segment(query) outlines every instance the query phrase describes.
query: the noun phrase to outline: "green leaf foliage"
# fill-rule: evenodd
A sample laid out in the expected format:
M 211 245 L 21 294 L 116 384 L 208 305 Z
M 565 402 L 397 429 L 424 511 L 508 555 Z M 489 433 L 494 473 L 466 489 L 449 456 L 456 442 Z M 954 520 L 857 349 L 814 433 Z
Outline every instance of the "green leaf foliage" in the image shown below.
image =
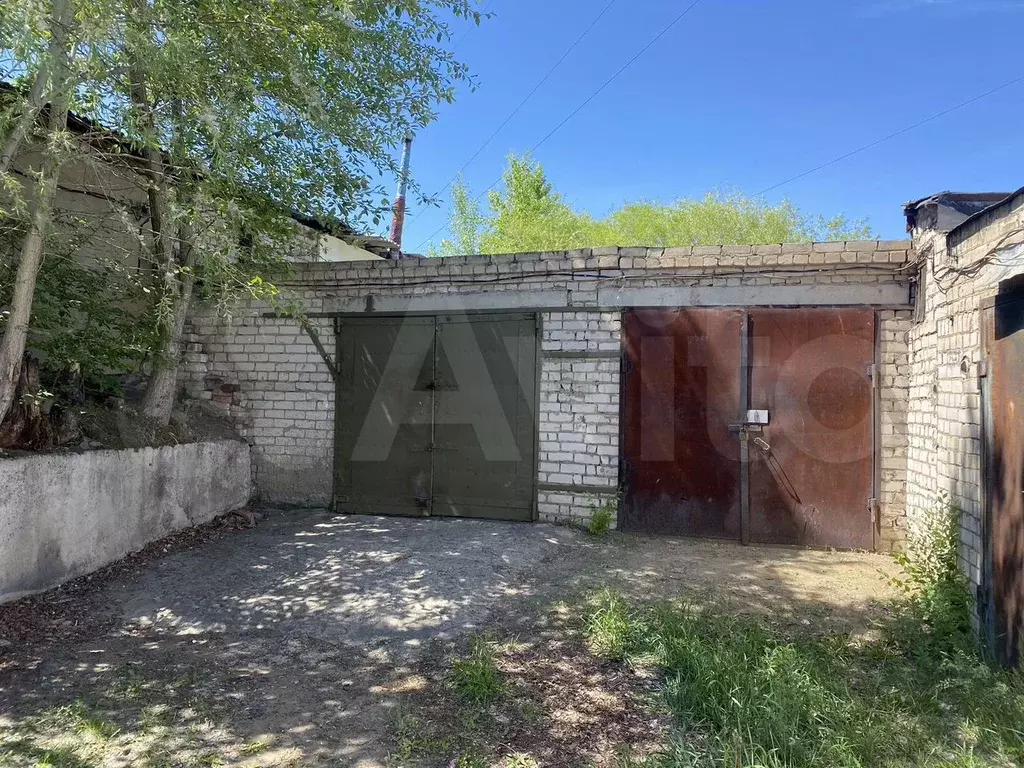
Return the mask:
M 601 219 L 575 209 L 552 185 L 538 161 L 512 155 L 504 172 L 502 188 L 488 192 L 488 212 L 484 214 L 461 180 L 453 186 L 450 229 L 454 236 L 441 242 L 437 255 L 480 254 L 549 251 L 606 246 L 633 246 L 664 247 L 709 244 L 743 244 L 866 239 L 872 235 L 865 221 L 850 221 L 841 214 L 830 218 L 804 214 L 786 200 L 774 206 L 738 193 L 709 193 L 700 199 L 682 199 L 672 202 L 638 201 L 624 204 Z
M 41 145 L 58 142 L 64 150 L 60 204 L 88 187 L 86 204 L 49 240 L 34 307 L 31 344 L 54 362 L 120 369 L 141 358 L 172 359 L 173 334 L 192 296 L 215 303 L 225 314 L 239 298 L 278 299 L 273 281 L 289 271 L 289 261 L 315 259 L 314 243 L 301 235 L 292 213 L 341 229 L 379 220 L 390 204 L 382 182 L 397 172 L 395 155 L 403 137 L 433 121 L 437 105 L 450 102 L 469 72 L 448 50 L 451 20 L 480 20 L 474 0 L 69 0 L 75 21 L 67 30 L 71 41 L 72 110 L 81 117 L 68 132 L 47 134 L 37 125 L 12 170 L 0 177 L 0 231 L 7 243 L 0 262 L 1 287 L 10 287 Z M 47 72 L 51 1 L 31 0 L 0 5 L 0 79 L 14 84 L 0 92 L 0 139 L 6 141 L 29 106 L 28 85 Z M 0 309 L 10 300 L 0 291 Z M 44 101 L 56 86 L 47 84 Z

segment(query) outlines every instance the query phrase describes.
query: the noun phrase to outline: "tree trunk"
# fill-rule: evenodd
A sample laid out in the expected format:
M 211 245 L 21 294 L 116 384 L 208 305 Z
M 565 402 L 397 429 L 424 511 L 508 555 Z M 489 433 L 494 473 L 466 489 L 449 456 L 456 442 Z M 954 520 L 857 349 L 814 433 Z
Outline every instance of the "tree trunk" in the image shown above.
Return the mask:
M 170 205 L 167 166 L 163 152 L 151 145 L 143 151 L 154 253 L 157 266 L 162 276 L 163 289 L 172 302 L 172 314 L 169 326 L 154 357 L 153 366 L 142 404 L 143 413 L 162 425 L 168 424 L 174 404 L 181 343 L 190 302 L 194 278 L 190 270 L 180 271 L 179 266 L 192 266 L 191 230 L 182 225 L 179 232 L 178 259 L 168 230 Z M 149 135 L 149 141 L 155 141 L 154 104 L 143 69 L 136 63 L 130 69 L 130 98 L 141 116 L 144 129 Z
M 190 307 L 194 281 L 194 250 L 192 246 L 192 228 L 182 225 L 179 240 L 180 255 L 179 260 L 184 268 L 176 277 L 174 284 L 166 289 L 174 291 L 174 304 L 169 333 L 165 336 L 162 351 L 155 357 L 151 376 L 144 397 L 142 407 L 144 414 L 163 425 L 169 424 L 177 388 L 177 374 L 180 363 L 182 339 Z
M 26 344 L 37 276 L 42 261 L 45 237 L 51 217 L 60 166 L 59 150 L 51 145 L 47 149 L 34 193 L 30 211 L 30 227 L 21 248 L 10 312 L 3 337 L 0 341 L 0 423 L 4 419 L 13 401 Z M 67 42 L 70 21 L 67 0 L 54 0 L 52 21 L 54 86 L 46 128 L 47 137 L 66 130 L 70 90 Z
M 3 146 L 0 150 L 0 174 L 6 173 L 10 167 L 33 123 L 37 118 L 43 105 L 43 96 L 47 79 L 47 73 L 48 69 L 44 60 L 34 79 L 27 98 L 27 106 L 25 110 L 19 117 L 10 133 L 4 140 Z M 56 42 L 55 38 L 51 43 L 51 58 L 56 52 L 52 49 Z
M 40 385 L 38 360 L 27 354 L 20 366 L 15 388 L 17 399 L 0 425 L 0 448 L 9 449 L 43 449 L 53 447 L 52 432 L 48 419 L 41 411 L 39 400 Z

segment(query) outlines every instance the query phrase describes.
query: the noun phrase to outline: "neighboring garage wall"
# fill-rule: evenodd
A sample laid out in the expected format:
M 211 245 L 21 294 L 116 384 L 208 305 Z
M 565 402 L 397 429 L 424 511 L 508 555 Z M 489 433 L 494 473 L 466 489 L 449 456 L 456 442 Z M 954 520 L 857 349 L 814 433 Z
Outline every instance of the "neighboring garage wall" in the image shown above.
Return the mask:
M 0 459 L 0 602 L 52 587 L 68 579 L 85 574 L 185 527 L 203 523 L 246 504 L 251 496 L 249 447 L 241 441 L 219 441 L 130 450 L 110 450 L 30 456 Z
M 921 258 L 919 306 L 910 333 L 911 362 L 907 491 L 908 522 L 912 533 L 920 529 L 943 493 L 962 511 L 961 565 L 976 589 L 982 578 L 982 410 L 978 364 L 981 360 L 980 307 L 983 300 L 997 294 L 1000 283 L 1024 272 L 1024 193 L 963 224 L 949 233 L 926 228 L 914 230 L 914 239 Z
M 620 365 L 621 345 L 621 317 L 619 312 L 595 311 L 544 312 L 541 356 L 538 485 L 538 513 L 541 520 L 552 522 L 568 521 L 586 525 L 596 508 L 606 507 L 614 512 L 618 494 Z
M 614 497 L 618 460 L 619 313 L 625 307 L 841 305 L 875 305 L 889 309 L 882 319 L 883 359 L 883 434 L 890 423 L 893 431 L 881 440 L 889 461 L 881 482 L 884 539 L 898 540 L 904 507 L 898 465 L 905 408 L 896 367 L 906 362 L 902 343 L 909 297 L 911 246 L 907 241 L 864 242 L 675 248 L 600 248 L 566 252 L 301 265 L 282 291 L 300 300 L 310 313 L 378 313 L 525 310 L 543 313 L 542 402 L 546 405 L 541 420 L 539 514 L 549 520 L 585 520 L 593 509 Z M 253 446 L 256 485 L 263 498 L 276 502 L 323 505 L 329 502 L 332 471 L 333 386 L 327 369 L 309 338 L 290 321 L 263 318 L 267 307 L 251 303 L 237 308 L 231 321 L 217 317 L 212 309 L 197 311 L 188 330 L 185 383 L 190 395 L 216 402 Z M 316 321 L 326 348 L 334 354 L 331 321 L 321 317 Z

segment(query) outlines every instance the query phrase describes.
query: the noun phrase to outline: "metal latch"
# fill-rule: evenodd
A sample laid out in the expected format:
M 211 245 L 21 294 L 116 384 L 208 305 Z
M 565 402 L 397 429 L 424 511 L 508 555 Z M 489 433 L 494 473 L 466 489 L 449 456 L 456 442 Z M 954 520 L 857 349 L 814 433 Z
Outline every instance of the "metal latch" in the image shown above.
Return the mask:
M 746 412 L 744 422 L 729 424 L 728 429 L 731 433 L 738 434 L 743 437 L 750 432 L 762 432 L 764 426 L 768 425 L 769 421 L 769 411 L 766 409 L 748 409 Z
M 769 411 L 766 409 L 749 409 L 746 413 L 746 421 L 747 425 L 758 425 L 763 426 L 769 424 Z

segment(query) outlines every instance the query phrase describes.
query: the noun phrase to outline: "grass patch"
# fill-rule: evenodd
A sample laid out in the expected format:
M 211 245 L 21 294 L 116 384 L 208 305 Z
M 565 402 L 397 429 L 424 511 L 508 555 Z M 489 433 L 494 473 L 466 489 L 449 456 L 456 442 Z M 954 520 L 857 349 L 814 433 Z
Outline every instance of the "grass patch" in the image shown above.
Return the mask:
M 482 706 L 488 706 L 498 700 L 504 691 L 504 681 L 496 663 L 496 651 L 494 642 L 475 634 L 469 638 L 469 651 L 467 656 L 453 660 L 450 683 L 461 699 L 469 703 Z
M 540 768 L 537 760 L 530 755 L 525 753 L 514 753 L 506 757 L 505 762 L 505 768 Z
M 415 715 L 407 713 L 399 716 L 395 722 L 393 742 L 394 747 L 389 757 L 391 763 L 400 765 L 409 760 L 417 760 L 431 757 L 448 752 L 452 746 L 449 740 L 435 735 L 427 722 Z
M 594 652 L 611 659 L 655 663 L 663 669 L 664 696 L 686 738 L 636 766 L 762 766 L 766 768 L 817 766 L 1002 766 L 1024 762 L 1024 677 L 1020 673 L 994 669 L 960 648 L 937 649 L 932 631 L 919 623 L 917 643 L 911 640 L 907 622 L 899 622 L 899 637 L 887 631 L 878 641 L 857 643 L 844 636 L 787 636 L 758 618 L 724 615 L 684 605 L 634 607 L 607 590 L 594 597 L 587 607 L 585 628 Z M 911 646 L 929 642 L 933 652 L 927 655 L 907 650 Z
M 489 763 L 486 758 L 471 749 L 462 753 L 454 760 L 454 768 L 489 768 Z
M 251 756 L 256 755 L 268 749 L 271 745 L 270 741 L 266 740 L 257 740 L 244 745 L 239 751 L 242 756 Z
M 756 617 L 728 615 L 690 605 L 632 606 L 616 593 L 605 591 L 592 596 L 585 611 L 585 632 L 593 652 L 610 659 L 655 664 L 662 669 L 664 698 L 678 722 L 680 738 L 656 757 L 624 764 L 673 768 L 685 766 L 758 766 L 762 768 L 942 766 L 977 768 L 1024 764 L 1024 673 L 991 667 L 976 652 L 970 629 L 970 597 L 957 561 L 958 511 L 944 501 L 927 518 L 924 532 L 911 541 L 906 555 L 898 557 L 906 575 L 895 583 L 904 593 L 876 640 L 854 641 L 843 635 L 814 636 L 786 633 Z

